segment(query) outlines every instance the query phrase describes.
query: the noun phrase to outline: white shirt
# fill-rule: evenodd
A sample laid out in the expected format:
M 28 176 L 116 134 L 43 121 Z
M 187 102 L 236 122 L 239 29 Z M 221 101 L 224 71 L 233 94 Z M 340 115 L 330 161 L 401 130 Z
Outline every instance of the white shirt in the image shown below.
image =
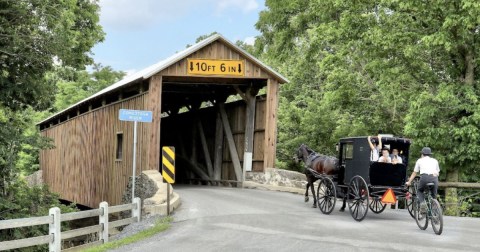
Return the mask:
M 375 148 L 371 150 L 371 157 L 370 161 L 376 161 L 374 162 L 378 161 L 379 157 L 379 151 L 378 147 L 375 147 Z
M 388 155 L 388 157 L 381 156 L 378 160 L 378 162 L 391 163 L 391 159 Z
M 402 158 L 398 155 L 396 155 L 397 163 L 403 163 L 403 162 Z M 392 162 L 395 158 L 395 155 L 391 154 L 393 155 L 390 155 Z
M 433 175 L 438 176 L 440 171 L 439 165 L 437 160 L 428 156 L 421 157 L 423 158 L 418 159 L 415 165 L 414 171 L 421 174 L 429 174 Z

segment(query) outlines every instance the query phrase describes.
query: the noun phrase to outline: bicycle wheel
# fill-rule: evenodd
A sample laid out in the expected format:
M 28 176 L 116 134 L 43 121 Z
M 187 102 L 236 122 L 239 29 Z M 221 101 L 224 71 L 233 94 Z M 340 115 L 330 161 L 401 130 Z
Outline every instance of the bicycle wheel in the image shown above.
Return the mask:
M 420 204 L 418 198 L 413 201 L 413 207 L 415 219 L 416 222 L 418 227 L 422 230 L 425 230 L 428 226 L 428 219 L 427 214 L 423 213 L 420 213 Z
M 420 178 L 416 176 L 412 182 L 412 184 L 408 189 L 408 195 L 406 198 L 406 203 L 408 211 L 411 216 L 411 217 L 415 219 L 413 207 L 417 192 L 419 181 Z
M 435 234 L 439 235 L 442 233 L 443 229 L 443 214 L 442 209 L 440 204 L 436 199 L 432 199 L 431 206 L 431 224 Z

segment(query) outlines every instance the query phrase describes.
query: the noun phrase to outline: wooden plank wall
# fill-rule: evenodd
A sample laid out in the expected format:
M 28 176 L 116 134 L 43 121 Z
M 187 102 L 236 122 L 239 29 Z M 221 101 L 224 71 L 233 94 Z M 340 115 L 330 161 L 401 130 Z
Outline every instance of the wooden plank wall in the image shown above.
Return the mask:
M 42 168 L 44 181 L 48 184 L 53 191 L 61 195 L 61 198 L 90 207 L 97 207 L 101 201 L 106 201 L 113 205 L 121 204 L 121 198 L 132 172 L 133 122 L 118 121 L 118 109 L 145 109 L 147 105 L 147 93 L 145 93 L 117 103 L 97 109 L 42 131 L 42 135 L 53 139 L 55 148 L 50 150 L 42 150 L 40 154 L 40 164 Z M 137 174 L 147 169 L 148 163 L 147 155 L 148 139 L 150 129 L 147 124 L 139 123 L 138 127 L 137 164 Z M 123 132 L 123 160 L 116 160 L 116 150 L 117 132 Z
M 160 166 L 160 135 L 162 107 L 162 76 L 154 75 L 150 80 L 149 84 L 148 101 L 148 110 L 152 112 L 152 121 L 148 127 L 151 127 L 148 145 L 148 163 L 149 161 L 148 170 L 159 170 Z
M 252 171 L 257 172 L 263 172 L 264 169 L 265 124 L 265 119 L 266 99 L 257 97 L 255 127 Z M 244 137 L 245 133 L 245 103 L 241 101 L 226 107 L 227 112 L 239 158 L 243 168 L 244 147 L 245 141 Z M 222 179 L 232 180 L 235 179 L 235 175 L 230 154 L 228 151 L 224 151 L 223 154 L 223 162 Z M 228 148 L 226 141 L 224 141 L 224 150 Z
M 275 168 L 276 143 L 277 139 L 277 123 L 278 99 L 279 85 L 277 81 L 273 79 L 268 79 L 267 84 L 267 95 L 266 116 L 265 129 L 266 127 L 265 136 L 265 145 L 264 149 L 265 151 L 264 160 L 264 164 L 265 168 Z
M 208 59 L 224 59 L 241 60 L 245 60 L 245 77 L 250 78 L 265 78 L 263 79 L 271 78 L 268 73 L 264 71 L 256 64 L 248 60 L 234 50 L 230 47 L 220 41 L 216 41 L 211 44 L 197 51 L 185 58 L 172 65 L 161 72 L 161 75 L 168 76 L 187 76 L 187 58 Z

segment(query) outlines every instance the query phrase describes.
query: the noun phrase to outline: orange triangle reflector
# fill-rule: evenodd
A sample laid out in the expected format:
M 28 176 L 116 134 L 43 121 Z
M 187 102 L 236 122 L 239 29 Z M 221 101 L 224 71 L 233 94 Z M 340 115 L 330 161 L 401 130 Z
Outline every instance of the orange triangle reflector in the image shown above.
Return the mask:
M 381 199 L 381 202 L 385 204 L 395 204 L 396 202 L 396 197 L 392 189 L 390 187 L 384 194 Z

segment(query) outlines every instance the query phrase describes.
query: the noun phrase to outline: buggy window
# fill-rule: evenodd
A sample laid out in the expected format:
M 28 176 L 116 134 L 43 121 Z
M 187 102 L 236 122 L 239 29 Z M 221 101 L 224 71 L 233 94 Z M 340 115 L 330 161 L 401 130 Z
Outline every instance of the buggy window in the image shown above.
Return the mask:
M 343 160 L 348 159 L 353 159 L 353 143 L 345 143 L 343 146 L 343 158 L 342 158 Z

